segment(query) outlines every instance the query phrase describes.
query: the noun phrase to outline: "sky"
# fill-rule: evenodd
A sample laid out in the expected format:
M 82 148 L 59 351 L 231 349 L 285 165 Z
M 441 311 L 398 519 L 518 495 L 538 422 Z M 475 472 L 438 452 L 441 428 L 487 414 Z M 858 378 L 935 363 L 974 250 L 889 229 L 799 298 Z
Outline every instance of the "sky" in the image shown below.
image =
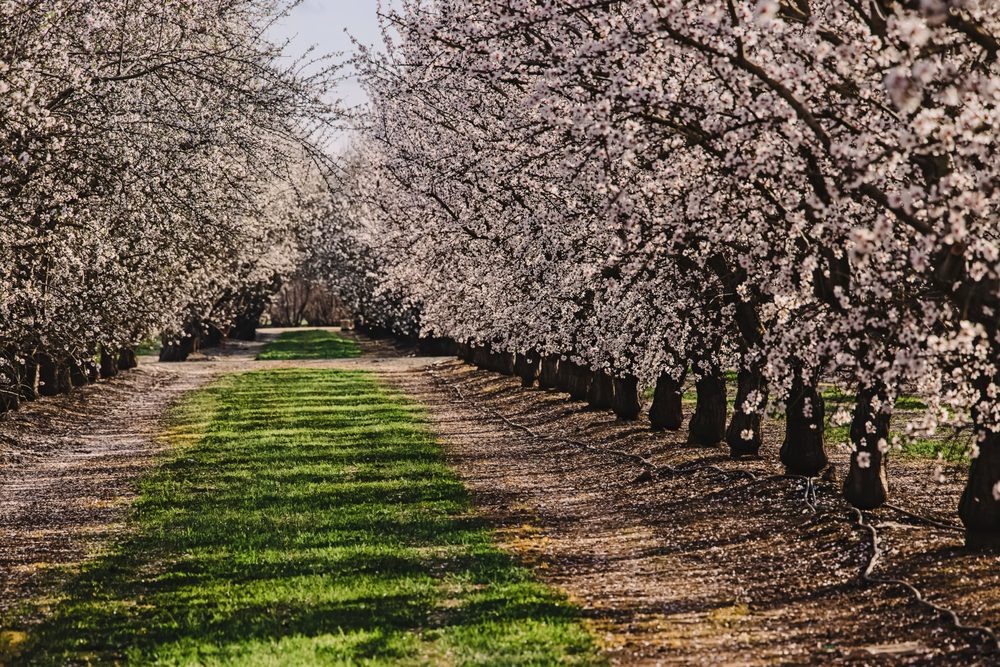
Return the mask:
M 294 56 L 302 55 L 310 46 L 315 46 L 317 54 L 322 53 L 343 52 L 347 55 L 354 49 L 348 33 L 366 45 L 381 46 L 382 40 L 376 13 L 376 0 L 304 0 L 287 17 L 275 25 L 269 33 L 274 41 L 292 40 L 287 52 Z M 352 79 L 344 82 L 336 95 L 352 106 L 366 102 L 365 94 L 356 81 Z M 388 7 L 391 3 L 384 0 L 383 4 Z

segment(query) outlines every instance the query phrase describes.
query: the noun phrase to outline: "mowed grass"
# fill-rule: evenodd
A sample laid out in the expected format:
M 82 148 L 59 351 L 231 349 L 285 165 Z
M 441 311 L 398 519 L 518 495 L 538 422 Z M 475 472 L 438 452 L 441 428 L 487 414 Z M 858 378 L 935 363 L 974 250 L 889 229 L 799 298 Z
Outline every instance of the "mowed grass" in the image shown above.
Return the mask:
M 257 356 L 257 360 L 289 360 L 353 358 L 361 355 L 361 350 L 355 341 L 346 338 L 332 331 L 316 330 L 305 330 L 281 333 L 276 340 L 269 343 Z
M 127 663 L 173 665 L 534 665 L 601 663 L 600 659 L 574 608 L 492 544 L 490 531 L 471 514 L 466 491 L 446 465 L 419 409 L 378 384 L 370 373 L 327 370 L 284 369 L 229 376 L 190 396 L 177 412 L 170 433 L 175 453 L 142 486 L 128 538 L 69 582 L 47 621 L 31 629 L 14 663 L 40 665 Z

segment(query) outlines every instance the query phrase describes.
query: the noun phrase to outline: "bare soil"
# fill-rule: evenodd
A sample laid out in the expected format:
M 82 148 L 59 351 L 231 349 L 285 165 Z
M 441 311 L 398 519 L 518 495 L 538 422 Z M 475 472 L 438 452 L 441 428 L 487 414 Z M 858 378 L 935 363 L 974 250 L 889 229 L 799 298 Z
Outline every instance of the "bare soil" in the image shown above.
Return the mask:
M 120 532 L 138 477 L 155 463 L 163 415 L 176 398 L 223 373 L 284 366 L 331 367 L 374 371 L 426 407 L 450 461 L 472 493 L 479 512 L 496 526 L 501 543 L 576 602 L 612 661 L 619 664 L 883 664 L 1000 665 L 996 649 L 979 634 L 955 629 L 948 619 L 920 604 L 899 587 L 863 585 L 858 575 L 871 554 L 869 535 L 857 527 L 834 482 L 820 483 L 815 514 L 804 501 L 806 489 L 800 480 L 766 479 L 756 484 L 702 468 L 707 462 L 728 470 L 749 469 L 763 476 L 777 472 L 778 425 L 770 424 L 762 461 L 731 462 L 721 449 L 687 447 L 682 433 L 651 434 L 642 423 L 622 424 L 609 413 L 592 411 L 556 392 L 520 388 L 519 382 L 448 360 L 418 357 L 406 346 L 362 340 L 367 355 L 353 360 L 258 362 L 252 359 L 263 343 L 230 345 L 183 364 L 160 364 L 145 358 L 139 369 L 64 397 L 39 401 L 0 419 L 0 616 L 38 589 L 47 572 L 94 556 Z M 929 526 L 886 508 L 868 516 L 878 528 L 884 553 L 876 575 L 907 578 L 931 599 L 954 609 L 966 623 L 996 626 L 1000 621 L 1000 555 L 964 551 L 960 533 Z M 913 511 L 953 523 L 964 474 L 960 467 L 945 468 L 945 483 L 933 482 L 934 462 L 899 460 L 891 468 L 894 501 Z M 693 468 L 684 474 L 643 475 L 643 467 L 613 451 L 640 454 L 657 464 Z M 831 451 L 841 476 L 846 472 L 846 453 Z M 500 415 L 547 438 L 534 437 L 502 420 Z
M 497 525 L 502 543 L 577 602 L 614 663 L 622 664 L 854 664 L 877 665 L 924 664 L 957 665 L 1000 664 L 994 645 L 979 633 L 957 630 L 948 619 L 921 604 L 900 587 L 862 584 L 859 574 L 871 554 L 869 534 L 858 528 L 834 481 L 818 483 L 816 514 L 805 503 L 805 483 L 788 479 L 767 479 L 754 483 L 700 468 L 710 463 L 726 470 L 750 469 L 762 477 L 778 473 L 779 424 L 769 424 L 762 461 L 732 462 L 722 449 L 688 447 L 683 432 L 653 434 L 641 422 L 622 424 L 609 412 L 592 411 L 557 392 L 520 388 L 519 382 L 449 360 L 426 373 L 397 373 L 390 379 L 428 408 L 453 464 L 474 496 L 477 507 Z M 1000 559 L 996 553 L 965 552 L 962 533 L 929 526 L 886 508 L 866 517 L 877 526 L 884 554 L 875 575 L 908 579 L 933 601 L 954 609 L 965 624 L 997 625 L 1000 620 Z M 944 483 L 933 482 L 934 462 L 907 460 L 892 464 L 893 499 L 905 508 L 952 524 L 965 473 L 959 467 L 947 468 Z M 610 450 L 641 455 L 659 465 L 696 469 L 688 474 L 647 477 L 643 467 Z M 549 438 L 539 440 L 505 423 L 498 414 Z M 832 451 L 839 476 L 846 475 L 847 453 Z

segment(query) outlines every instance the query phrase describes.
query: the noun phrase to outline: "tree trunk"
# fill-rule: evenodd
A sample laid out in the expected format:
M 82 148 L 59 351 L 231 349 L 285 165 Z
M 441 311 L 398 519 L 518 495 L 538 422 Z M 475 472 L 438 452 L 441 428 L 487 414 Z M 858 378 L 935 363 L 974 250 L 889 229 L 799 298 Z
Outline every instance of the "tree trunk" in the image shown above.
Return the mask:
M 236 340 L 247 341 L 254 341 L 256 338 L 256 331 L 264 311 L 264 306 L 259 304 L 255 304 L 249 307 L 245 311 L 238 314 L 229 333 L 230 337 Z
M 89 384 L 89 379 L 84 360 L 68 359 L 67 364 L 70 374 L 71 387 L 81 387 Z
M 540 387 L 544 389 L 553 389 L 559 387 L 559 357 L 556 355 L 548 355 L 542 358 L 538 381 Z
M 592 378 L 592 373 L 575 362 L 568 360 L 562 360 L 559 364 L 559 388 L 569 394 L 571 400 L 586 400 Z
M 38 386 L 39 379 L 38 374 L 39 369 L 37 360 L 35 355 L 25 355 L 25 359 L 21 368 L 19 393 L 22 400 L 32 401 L 37 399 L 39 395 Z
M 537 353 L 530 352 L 526 354 L 518 354 L 515 360 L 515 373 L 521 379 L 523 387 L 532 387 L 539 374 L 540 359 Z
M 746 456 L 758 457 L 762 441 L 762 418 L 767 399 L 767 385 L 762 373 L 756 370 L 740 369 L 738 376 L 738 385 L 733 414 L 726 435 L 726 441 L 730 449 L 730 456 L 735 459 Z M 756 392 L 755 408 L 749 413 L 744 411 L 744 405 L 749 397 Z
M 137 358 L 134 350 L 130 348 L 125 348 L 121 350 L 118 359 L 118 367 L 120 371 L 130 370 L 138 366 Z
M 489 368 L 490 362 L 488 350 L 483 346 L 478 346 L 473 348 L 472 357 L 472 363 L 481 370 L 488 370 Z
M 557 388 L 563 392 L 570 393 L 573 386 L 573 371 L 575 364 L 567 359 L 561 359 L 558 365 Z
M 888 497 L 888 488 L 883 449 L 887 447 L 891 414 L 886 411 L 887 393 L 884 387 L 861 386 L 858 392 L 850 430 L 850 438 L 855 450 L 850 459 L 850 466 L 843 490 L 845 498 L 856 508 L 866 510 L 878 508 L 885 503 Z M 880 403 L 880 409 L 874 409 L 871 402 L 876 398 Z
M 38 355 L 38 365 L 39 373 L 38 392 L 40 396 L 51 397 L 59 394 L 59 364 L 54 358 L 47 354 L 43 353 Z
M 690 421 L 689 426 L 688 444 L 703 446 L 713 446 L 721 442 L 725 436 L 727 408 L 726 397 L 726 386 L 724 376 L 716 368 L 696 381 L 697 399 L 696 409 Z
M 185 334 L 175 343 L 169 340 L 167 336 L 163 336 L 162 340 L 163 342 L 159 356 L 160 362 L 181 362 L 186 361 L 189 356 L 195 349 L 195 340 L 191 335 Z M 105 356 L 102 350 L 102 377 L 113 377 L 113 375 L 105 375 L 104 371 L 105 365 L 104 361 Z M 117 370 L 116 359 L 110 358 L 114 364 L 114 374 L 117 374 Z
M 828 459 L 824 450 L 823 437 L 825 408 L 823 400 L 814 382 L 806 386 L 797 373 L 786 407 L 786 430 L 785 439 L 780 450 L 780 458 L 788 473 L 807 476 L 815 476 L 828 465 Z
M 109 379 L 118 375 L 118 367 L 117 356 L 102 346 L 100 353 L 100 376 L 104 379 Z M 171 359 L 163 359 L 164 351 L 169 348 L 164 340 L 164 346 L 161 352 L 161 361 L 171 361 Z
M 20 379 L 20 365 L 16 360 L 16 353 L 9 349 L 2 354 L 5 368 L 0 377 L 0 413 L 6 412 L 18 409 L 20 402 L 20 393 L 19 389 Z
M 639 417 L 642 407 L 638 387 L 638 379 L 634 376 L 628 375 L 623 378 L 617 377 L 613 378 L 613 386 L 612 409 L 621 421 L 634 421 Z
M 217 326 L 213 324 L 207 324 L 201 326 L 200 337 L 200 347 L 205 348 L 217 347 L 223 344 L 227 334 Z M 254 326 L 248 338 L 237 338 L 240 340 L 251 341 L 255 340 L 256 334 L 256 326 Z M 127 370 L 127 368 L 120 368 L 120 370 Z
M 507 352 L 496 352 L 494 356 L 495 371 L 506 376 L 515 376 L 515 361 L 514 354 Z
M 967 484 L 959 504 L 959 515 L 966 529 L 966 545 L 971 548 L 1000 547 L 1000 432 L 984 424 L 989 417 L 982 416 L 977 409 L 973 409 L 973 418 L 979 453 L 972 461 Z M 980 391 L 983 395 L 990 383 L 989 379 L 982 379 Z
M 653 397 L 653 402 L 649 412 L 650 423 L 653 430 L 666 430 L 675 431 L 681 428 L 683 420 L 682 398 L 683 394 L 683 380 L 677 381 L 668 373 L 661 373 L 657 381 Z
M 611 376 L 603 371 L 595 371 L 589 389 L 587 396 L 587 400 L 591 408 L 599 410 L 605 410 L 612 409 L 614 405 L 613 399 L 614 391 L 614 384 Z

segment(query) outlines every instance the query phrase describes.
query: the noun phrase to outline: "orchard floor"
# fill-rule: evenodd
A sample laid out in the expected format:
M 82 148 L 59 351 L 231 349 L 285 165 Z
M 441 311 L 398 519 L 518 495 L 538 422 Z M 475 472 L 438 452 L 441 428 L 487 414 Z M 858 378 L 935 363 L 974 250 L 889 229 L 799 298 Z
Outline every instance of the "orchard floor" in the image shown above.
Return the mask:
M 869 534 L 856 526 L 834 483 L 819 484 L 817 514 L 805 504 L 803 483 L 785 479 L 749 483 L 706 470 L 649 479 L 635 463 L 609 450 L 637 453 L 658 464 L 696 468 L 708 462 L 727 470 L 748 469 L 763 475 L 781 472 L 775 463 L 780 435 L 772 424 L 762 461 L 731 463 L 722 450 L 686 447 L 681 434 L 650 434 L 640 424 L 618 424 L 609 413 L 591 411 L 555 392 L 519 388 L 517 382 L 445 359 L 416 357 L 385 343 L 362 341 L 367 354 L 357 359 L 313 361 L 253 361 L 262 343 L 233 345 L 186 364 L 158 364 L 147 358 L 139 369 L 59 399 L 40 401 L 0 420 L 0 616 L 44 586 L 49 571 L 94 556 L 120 532 L 137 477 L 155 463 L 163 412 L 177 397 L 224 373 L 275 367 L 353 368 L 373 371 L 426 407 L 451 464 L 472 494 L 479 511 L 496 529 L 498 542 L 575 601 L 612 662 L 623 664 L 1000 664 L 1000 654 L 977 633 L 959 630 L 945 617 L 919 604 L 901 587 L 862 585 L 858 575 L 871 553 Z M 884 553 L 876 575 L 908 579 L 934 601 L 954 609 L 966 624 L 1000 626 L 1000 555 L 963 551 L 961 534 L 925 524 L 887 508 L 867 517 L 878 527 Z M 894 461 L 890 470 L 894 500 L 909 510 L 952 523 L 964 471 L 946 466 L 944 483 L 933 481 L 933 462 Z M 846 452 L 832 452 L 841 476 L 846 466 Z M 534 436 L 499 417 L 531 428 Z M 19 638 L 0 636 L 0 647 Z

